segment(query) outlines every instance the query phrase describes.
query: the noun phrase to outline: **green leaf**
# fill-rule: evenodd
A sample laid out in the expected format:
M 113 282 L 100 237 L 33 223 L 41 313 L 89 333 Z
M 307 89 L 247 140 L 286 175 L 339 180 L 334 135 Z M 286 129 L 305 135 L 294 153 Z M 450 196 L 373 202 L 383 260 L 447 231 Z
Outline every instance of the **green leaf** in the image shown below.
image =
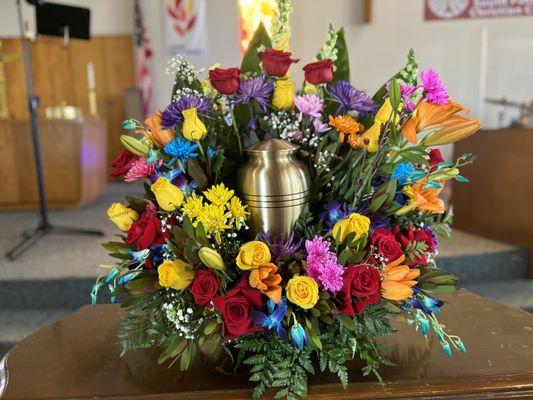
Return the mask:
M 197 184 L 200 191 L 201 191 L 207 188 L 209 184 L 209 181 L 204 169 L 202 167 L 198 158 L 189 158 L 187 161 L 187 171 L 189 174 Z
M 347 46 L 345 38 L 344 28 L 340 28 L 337 33 L 337 39 L 335 47 L 337 51 L 337 60 L 335 63 L 336 68 L 333 75 L 333 79 L 332 84 L 336 84 L 340 80 L 350 81 L 350 71 L 349 58 Z
M 248 48 L 245 53 L 242 62 L 240 70 L 243 74 L 248 72 L 255 73 L 261 73 L 262 69 L 260 65 L 261 61 L 259 57 L 258 52 L 259 47 L 270 48 L 272 47 L 271 39 L 267 31 L 262 22 L 260 22 L 252 38 L 249 43 Z
M 322 344 L 320 339 L 314 330 L 307 327 L 305 328 L 304 328 L 306 332 L 308 337 L 311 341 L 317 348 L 321 350 L 322 348 Z
M 218 326 L 216 319 L 212 319 L 208 324 L 207 323 L 204 329 L 204 333 L 205 335 L 209 335 L 215 331 Z
M 184 216 L 183 219 L 182 225 L 183 229 L 187 235 L 190 239 L 195 239 L 195 229 L 191 221 L 188 216 Z
M 400 85 L 397 79 L 393 78 L 390 85 L 389 90 L 389 97 L 391 105 L 393 110 L 397 110 L 399 106 L 401 98 Z

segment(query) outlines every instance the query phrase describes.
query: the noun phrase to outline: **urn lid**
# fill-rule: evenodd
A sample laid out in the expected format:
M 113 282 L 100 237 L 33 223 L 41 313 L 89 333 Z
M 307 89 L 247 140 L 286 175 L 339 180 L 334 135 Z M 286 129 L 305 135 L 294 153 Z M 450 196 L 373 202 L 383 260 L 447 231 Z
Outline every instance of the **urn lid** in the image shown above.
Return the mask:
M 255 144 L 246 150 L 249 153 L 255 154 L 258 153 L 277 153 L 284 152 L 291 153 L 297 151 L 300 147 L 283 140 L 279 139 L 267 139 L 262 141 Z

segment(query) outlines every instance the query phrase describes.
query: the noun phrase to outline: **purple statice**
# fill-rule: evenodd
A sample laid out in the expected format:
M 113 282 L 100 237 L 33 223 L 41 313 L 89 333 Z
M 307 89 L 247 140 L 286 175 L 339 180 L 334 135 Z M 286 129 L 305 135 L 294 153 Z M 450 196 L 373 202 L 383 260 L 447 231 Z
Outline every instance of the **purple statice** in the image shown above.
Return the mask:
M 341 112 L 346 113 L 350 111 L 357 111 L 359 114 L 364 115 L 376 111 L 376 107 L 373 99 L 364 92 L 357 89 L 349 82 L 340 80 L 337 84 L 336 87 L 328 86 L 329 93 L 333 96 L 333 100 L 340 104 L 335 113 L 337 115 L 341 113 Z
M 335 293 L 342 289 L 343 283 L 343 274 L 344 270 L 342 266 L 338 263 L 336 254 L 330 250 L 330 246 L 329 242 L 319 236 L 315 236 L 312 240 L 306 240 L 305 245 L 307 252 L 306 265 L 306 274 L 322 286 L 325 290 L 329 290 Z
M 286 237 L 283 233 L 278 236 L 274 236 L 269 232 L 265 233 L 260 231 L 258 235 L 258 240 L 264 242 L 269 248 L 271 252 L 271 260 L 273 263 L 277 263 L 281 261 L 287 257 L 291 257 L 297 252 L 301 250 L 303 243 L 303 238 L 296 242 L 293 233 Z
M 161 125 L 165 128 L 173 128 L 182 123 L 183 123 L 184 119 L 182 112 L 185 110 L 192 108 L 196 108 L 198 115 L 205 116 L 211 111 L 212 105 L 204 96 L 194 94 L 183 97 L 180 99 L 171 103 L 161 114 Z
M 266 78 L 266 76 L 262 74 L 250 79 L 242 81 L 237 91 L 233 100 L 233 103 L 249 104 L 254 99 L 260 106 L 263 112 L 265 112 L 266 108 L 270 101 L 270 96 L 274 88 L 274 82 L 270 79 Z
M 426 102 L 435 104 L 439 105 L 443 105 L 448 104 L 448 93 L 447 89 L 445 85 L 440 79 L 438 73 L 430 68 L 426 71 L 422 71 L 420 74 L 420 79 L 424 90 L 425 98 Z

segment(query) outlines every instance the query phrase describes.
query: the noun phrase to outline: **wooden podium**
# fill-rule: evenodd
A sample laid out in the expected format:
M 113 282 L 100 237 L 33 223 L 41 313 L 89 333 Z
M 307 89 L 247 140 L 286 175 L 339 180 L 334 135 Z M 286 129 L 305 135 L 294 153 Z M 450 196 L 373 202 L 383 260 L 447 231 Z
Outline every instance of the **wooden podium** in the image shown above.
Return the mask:
M 119 358 L 121 348 L 116 335 L 123 311 L 116 305 L 100 305 L 94 308 L 85 306 L 67 318 L 44 328 L 23 340 L 11 350 L 1 363 L 0 376 L 0 398 L 7 400 L 36 399 L 225 399 L 239 400 L 250 398 L 252 385 L 246 375 L 234 376 L 217 372 L 211 359 L 198 360 L 187 373 L 180 372 L 176 367 L 157 366 L 157 354 L 153 351 L 136 351 Z M 403 322 L 397 322 L 398 333 L 383 340 L 388 346 L 388 356 L 397 366 L 382 368 L 383 386 L 371 378 L 362 378 L 360 371 L 361 365 L 354 361 L 350 368 L 350 382 L 348 390 L 344 391 L 333 375 L 320 373 L 310 378 L 309 399 L 373 399 L 384 398 L 407 399 L 533 399 L 533 315 L 511 308 L 462 290 L 451 296 L 443 296 L 443 300 L 449 300 L 440 318 L 452 333 L 461 336 L 468 349 L 468 354 L 454 354 L 452 358 L 447 358 L 433 337 L 429 341 L 430 349 L 426 348 L 423 338 Z
M 105 191 L 107 168 L 106 146 L 107 142 L 105 121 L 99 119 L 73 120 L 46 120 L 41 118 L 39 122 L 47 198 L 51 208 L 70 208 L 84 205 L 94 200 Z M 29 122 L 21 120 L 0 120 L 0 180 L 2 187 L 0 194 L 0 209 L 25 209 L 38 207 L 38 197 L 32 141 Z

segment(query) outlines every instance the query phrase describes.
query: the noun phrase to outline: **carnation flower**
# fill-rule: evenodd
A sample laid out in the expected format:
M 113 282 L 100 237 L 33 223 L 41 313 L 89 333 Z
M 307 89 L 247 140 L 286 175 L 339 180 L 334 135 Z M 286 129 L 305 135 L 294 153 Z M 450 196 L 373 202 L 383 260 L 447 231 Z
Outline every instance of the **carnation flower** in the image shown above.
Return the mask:
M 183 123 L 184 119 L 182 112 L 187 109 L 196 108 L 197 114 L 205 117 L 211 111 L 212 105 L 204 96 L 193 94 L 173 102 L 165 109 L 161 115 L 161 125 L 165 128 L 173 128 L 182 123 Z
M 312 95 L 296 96 L 294 100 L 294 104 L 300 112 L 299 118 L 301 121 L 303 114 L 308 115 L 314 118 L 319 118 L 322 110 L 324 106 L 324 101 L 315 94 L 310 94 Z
M 154 173 L 155 165 L 154 163 L 147 163 L 147 157 L 139 157 L 131 163 L 131 167 L 125 175 L 124 180 L 130 182 L 140 180 Z
M 335 113 L 337 115 L 342 112 L 345 113 L 351 111 L 357 111 L 359 114 L 364 115 L 376 111 L 376 107 L 372 98 L 370 97 L 364 92 L 357 89 L 348 82 L 342 80 L 337 83 L 336 87 L 328 86 L 329 93 L 333 96 L 333 100 L 340 104 Z
M 438 73 L 430 68 L 426 71 L 422 71 L 420 74 L 420 78 L 424 89 L 425 97 L 426 102 L 435 104 L 442 105 L 448 104 L 448 93 L 447 89 L 445 85 L 440 79 Z
M 335 253 L 330 251 L 330 244 L 320 236 L 315 236 L 311 241 L 307 240 L 305 246 L 308 254 L 306 261 L 307 263 L 306 274 L 322 285 L 324 289 L 336 292 L 342 289 L 343 283 L 343 268 L 337 261 L 337 257 Z

